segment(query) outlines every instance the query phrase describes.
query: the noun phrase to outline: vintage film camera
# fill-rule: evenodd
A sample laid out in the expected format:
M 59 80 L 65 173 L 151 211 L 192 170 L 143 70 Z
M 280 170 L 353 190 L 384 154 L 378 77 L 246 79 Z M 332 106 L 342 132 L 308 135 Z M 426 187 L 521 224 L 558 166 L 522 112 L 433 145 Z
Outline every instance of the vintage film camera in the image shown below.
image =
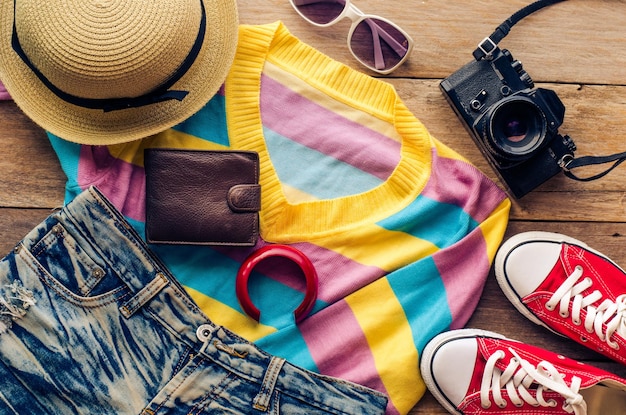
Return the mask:
M 565 107 L 554 91 L 540 88 L 534 88 L 534 83 L 519 61 L 514 59 L 508 50 L 495 47 L 486 58 L 471 62 L 442 81 L 440 87 L 448 101 L 467 128 L 478 146 L 515 197 L 520 198 L 561 171 L 565 161 L 573 158 L 575 144 L 569 137 L 560 135 L 557 130 L 564 120 Z

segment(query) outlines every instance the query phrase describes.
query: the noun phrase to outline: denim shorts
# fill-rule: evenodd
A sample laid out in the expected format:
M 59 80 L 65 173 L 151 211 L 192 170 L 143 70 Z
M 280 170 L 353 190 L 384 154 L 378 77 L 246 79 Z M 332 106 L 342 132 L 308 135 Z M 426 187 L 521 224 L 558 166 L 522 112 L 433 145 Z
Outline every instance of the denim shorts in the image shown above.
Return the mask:
M 295 366 L 281 358 L 270 355 L 224 328 L 214 325 L 199 309 L 181 286 L 119 213 L 96 188 L 90 188 L 34 229 L 0 263 L 0 414 L 7 414 L 274 414 L 384 414 L 387 400 L 382 394 L 346 381 L 320 375 Z

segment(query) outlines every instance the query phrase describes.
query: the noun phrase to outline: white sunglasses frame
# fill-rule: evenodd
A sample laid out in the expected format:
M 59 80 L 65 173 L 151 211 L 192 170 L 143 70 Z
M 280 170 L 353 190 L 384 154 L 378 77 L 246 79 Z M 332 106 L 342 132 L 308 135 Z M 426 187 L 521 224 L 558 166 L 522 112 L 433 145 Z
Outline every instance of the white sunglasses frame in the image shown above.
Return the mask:
M 353 4 L 351 0 L 345 0 L 345 6 L 342 12 L 336 18 L 325 24 L 316 23 L 308 18 L 299 10 L 299 6 L 294 3 L 298 0 L 289 0 L 293 8 L 304 20 L 313 25 L 319 27 L 328 27 L 337 23 L 345 18 L 349 18 L 352 23 L 347 38 L 347 42 L 348 48 L 355 59 L 365 67 L 375 72 L 385 75 L 394 71 L 406 61 L 411 53 L 414 45 L 413 39 L 400 27 L 395 23 L 387 19 L 377 15 L 366 14 L 362 12 Z M 358 25 L 367 19 L 376 19 L 386 23 L 392 26 L 402 34 L 407 40 L 406 52 L 399 62 L 390 68 L 386 69 L 379 69 L 374 66 L 368 64 L 358 57 L 352 48 L 350 41 Z M 377 45 L 374 41 L 374 48 L 376 49 Z M 308 0 L 300 0 L 306 3 Z M 404 47 L 402 44 L 398 46 Z

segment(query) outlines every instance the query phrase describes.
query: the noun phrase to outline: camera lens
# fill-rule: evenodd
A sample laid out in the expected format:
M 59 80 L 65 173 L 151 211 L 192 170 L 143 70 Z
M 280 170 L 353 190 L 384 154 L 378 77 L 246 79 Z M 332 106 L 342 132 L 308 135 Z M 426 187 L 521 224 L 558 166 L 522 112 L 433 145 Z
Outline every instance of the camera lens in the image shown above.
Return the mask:
M 527 99 L 518 97 L 508 100 L 503 100 L 496 106 L 492 113 L 490 125 L 490 135 L 494 145 L 500 150 L 510 155 L 517 156 L 521 156 L 529 154 L 541 145 L 546 132 L 546 126 L 545 117 L 542 111 L 531 101 Z
M 514 115 L 513 117 L 504 121 L 503 132 L 507 140 L 515 143 L 520 142 L 527 136 L 528 130 L 528 125 L 525 119 L 520 118 Z

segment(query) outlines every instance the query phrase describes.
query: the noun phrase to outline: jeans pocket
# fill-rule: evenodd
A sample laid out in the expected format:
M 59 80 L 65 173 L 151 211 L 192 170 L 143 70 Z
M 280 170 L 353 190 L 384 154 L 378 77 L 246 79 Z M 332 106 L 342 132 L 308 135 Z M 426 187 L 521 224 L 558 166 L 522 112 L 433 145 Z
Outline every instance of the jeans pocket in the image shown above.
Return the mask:
M 92 298 L 97 296 L 114 295 L 126 288 L 115 271 L 98 253 L 94 246 L 78 236 L 73 235 L 69 228 L 60 223 L 56 223 L 31 248 L 30 252 L 39 269 L 43 271 L 43 277 L 56 288 L 59 293 L 74 300 L 79 300 L 83 298 Z

